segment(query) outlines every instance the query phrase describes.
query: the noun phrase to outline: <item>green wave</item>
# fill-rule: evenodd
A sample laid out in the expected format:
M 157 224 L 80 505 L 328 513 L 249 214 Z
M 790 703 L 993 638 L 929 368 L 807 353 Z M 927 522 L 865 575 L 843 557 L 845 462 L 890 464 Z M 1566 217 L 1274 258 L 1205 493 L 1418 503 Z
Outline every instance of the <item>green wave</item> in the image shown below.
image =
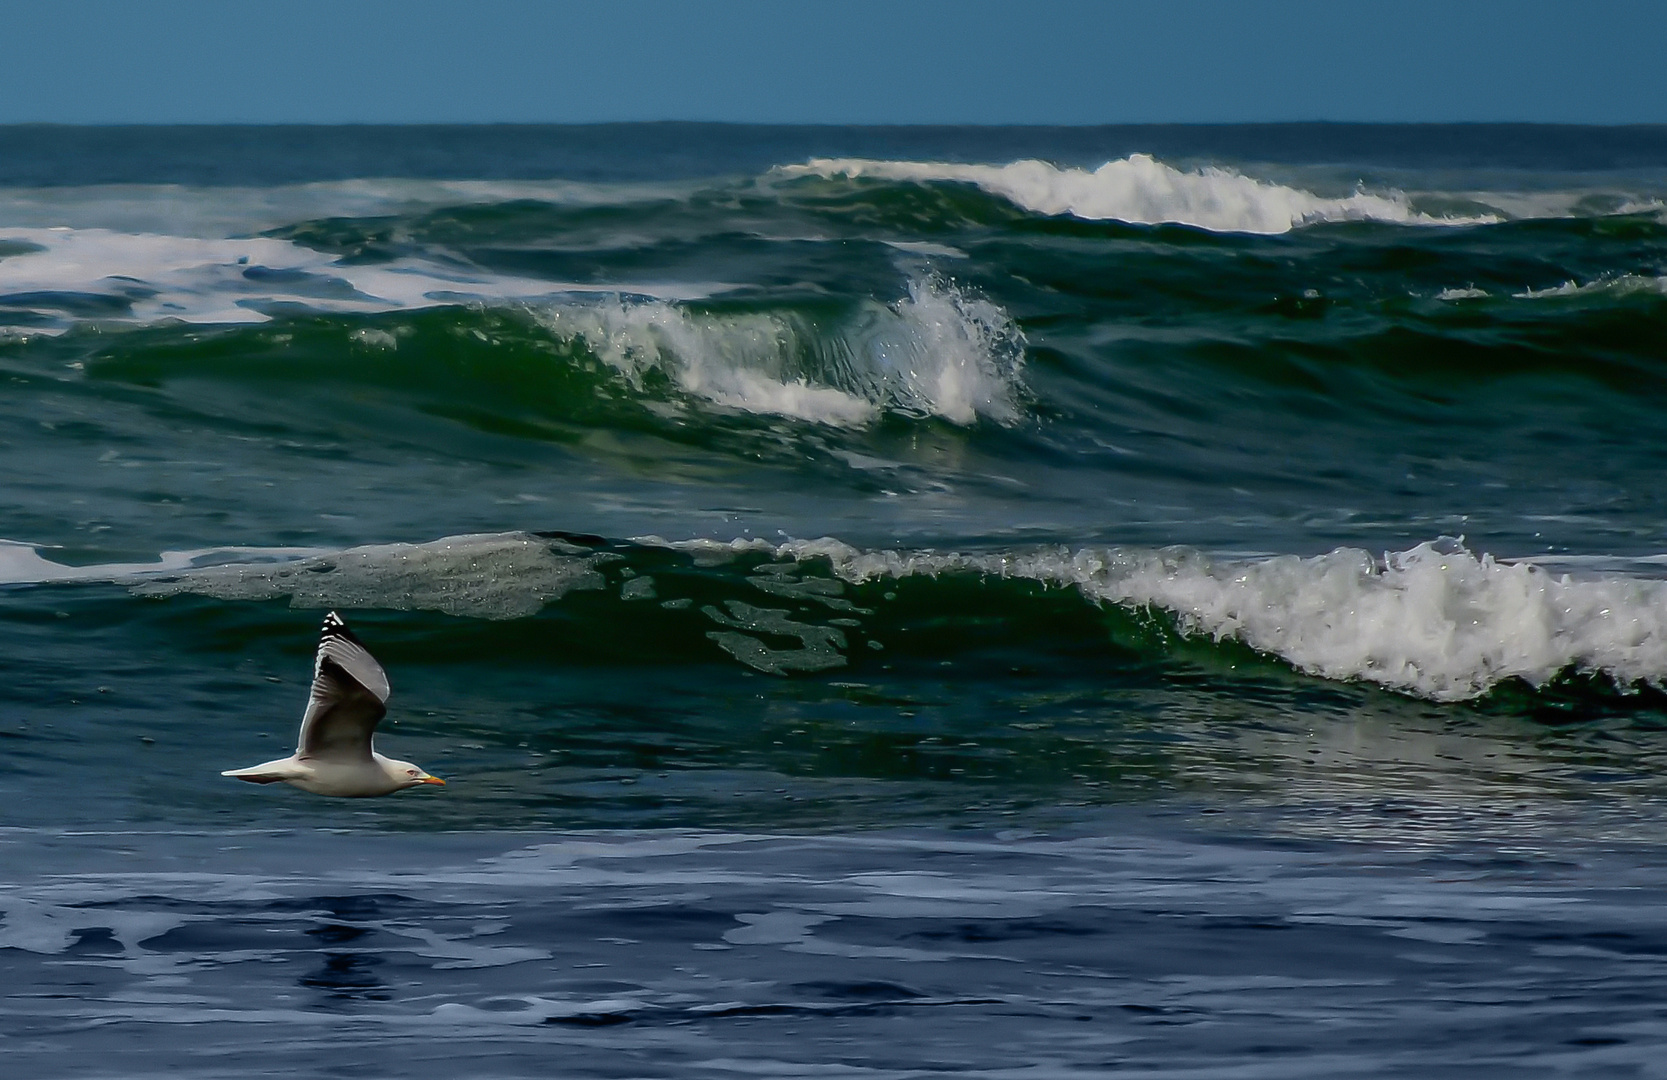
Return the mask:
M 1313 798 L 1367 799 L 1407 786 L 1479 799 L 1530 743 L 1536 747 L 1511 797 L 1599 769 L 1649 770 L 1667 703 L 1660 691 L 1570 672 L 1537 689 L 1509 680 L 1478 701 L 1440 705 L 1358 683 L 1318 679 L 1238 642 L 1194 633 L 1157 606 L 1098 604 L 1074 589 L 968 570 L 851 582 L 818 556 L 791 560 L 745 544 L 726 553 L 562 534 L 520 540 L 549 557 L 509 565 L 462 550 L 445 574 L 402 571 L 399 551 L 381 553 L 381 574 L 353 576 L 351 552 L 282 564 L 239 563 L 121 583 L 83 582 L 0 589 L 0 674 L 8 688 L 0 784 L 24 793 L 70 773 L 94 777 L 131 823 L 321 823 L 340 809 L 323 800 L 251 799 L 242 788 L 215 786 L 217 770 L 286 749 L 304 700 L 320 611 L 338 606 L 389 671 L 394 691 L 381 745 L 452 780 L 443 800 L 385 800 L 365 812 L 383 826 L 433 828 L 660 825 L 841 827 L 946 820 L 1069 805 L 1248 795 L 1307 776 Z M 1449 761 L 1457 728 L 1470 754 L 1501 758 L 1499 764 Z M 33 821 L 30 800 L 12 800 L 9 824 Z M 74 824 L 59 800 L 45 800 L 55 826 Z

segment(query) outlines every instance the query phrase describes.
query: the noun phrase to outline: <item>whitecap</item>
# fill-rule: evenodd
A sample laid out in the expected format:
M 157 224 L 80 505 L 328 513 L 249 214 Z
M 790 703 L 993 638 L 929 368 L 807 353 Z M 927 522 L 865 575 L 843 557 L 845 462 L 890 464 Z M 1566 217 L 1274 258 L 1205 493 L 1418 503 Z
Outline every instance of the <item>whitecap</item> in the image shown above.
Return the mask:
M 873 178 L 911 182 L 968 182 L 1034 213 L 1144 224 L 1181 224 L 1218 232 L 1279 234 L 1300 226 L 1329 221 L 1375 221 L 1399 224 L 1470 224 L 1498 220 L 1493 217 L 1434 217 L 1414 211 L 1403 193 L 1374 194 L 1361 191 L 1337 199 L 1282 185 L 1259 180 L 1230 169 L 1212 166 L 1189 171 L 1177 169 L 1145 154 L 1134 154 L 1091 170 L 1059 167 L 1040 160 L 1024 160 L 1001 165 L 849 159 L 813 159 L 808 164 L 778 167 L 777 174 L 789 178 L 803 176 Z
M 640 391 L 651 372 L 668 377 L 684 394 L 737 411 L 782 416 L 836 426 L 861 426 L 885 412 L 937 417 L 966 426 L 981 417 L 1008 424 L 1018 419 L 1024 338 L 1009 316 L 998 306 L 935 276 L 910 281 L 907 296 L 893 303 L 866 302 L 841 325 L 826 328 L 801 317 L 779 312 L 710 313 L 662 302 L 613 298 L 602 302 L 534 308 L 536 316 L 556 336 L 581 343 Z
M 1097 548 L 972 555 L 895 551 L 863 551 L 833 540 L 788 543 L 773 549 L 777 557 L 829 559 L 835 574 L 851 582 L 962 571 L 1073 587 L 1094 601 L 1163 610 L 1174 616 L 1183 632 L 1244 643 L 1308 673 L 1335 680 L 1359 680 L 1438 701 L 1473 699 L 1512 678 L 1540 687 L 1570 669 L 1604 673 L 1625 686 L 1642 681 L 1667 686 L 1667 581 L 1629 576 L 1555 574 L 1526 561 L 1509 563 L 1449 542 L 1429 542 L 1376 558 L 1364 550 L 1347 548 L 1308 558 L 1289 555 L 1253 560 L 1218 560 L 1194 551 Z
M 1544 288 L 1529 288 L 1514 294 L 1516 299 L 1537 299 L 1579 297 L 1597 294 L 1610 294 L 1621 296 L 1651 292 L 1667 294 L 1667 277 L 1660 277 L 1632 274 L 1622 274 L 1608 277 L 1603 277 L 1587 282 L 1566 281 L 1558 285 Z

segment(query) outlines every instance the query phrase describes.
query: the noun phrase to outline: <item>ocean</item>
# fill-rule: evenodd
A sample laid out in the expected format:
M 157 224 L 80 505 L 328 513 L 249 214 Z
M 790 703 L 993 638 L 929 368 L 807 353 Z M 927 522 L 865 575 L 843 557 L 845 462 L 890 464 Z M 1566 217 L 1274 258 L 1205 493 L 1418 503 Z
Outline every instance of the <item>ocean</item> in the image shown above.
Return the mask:
M 992 1077 L 1667 1076 L 1667 129 L 1491 125 L 869 128 L 641 124 L 582 127 L 0 127 L 0 1063 L 15 1077 L 694 1077 Z M 219 776 L 290 751 L 326 611 L 338 610 L 387 669 L 393 692 L 377 745 L 449 782 L 380 799 L 329 799 Z

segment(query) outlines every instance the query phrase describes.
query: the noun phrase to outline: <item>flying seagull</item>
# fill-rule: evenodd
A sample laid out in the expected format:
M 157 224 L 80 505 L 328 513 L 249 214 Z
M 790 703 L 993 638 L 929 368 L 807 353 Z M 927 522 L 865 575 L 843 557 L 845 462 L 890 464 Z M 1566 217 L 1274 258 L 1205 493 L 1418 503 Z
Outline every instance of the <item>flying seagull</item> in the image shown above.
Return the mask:
M 349 797 L 379 796 L 423 784 L 444 785 L 446 781 L 430 775 L 412 763 L 387 758 L 373 751 L 373 730 L 384 715 L 390 690 L 385 671 L 333 610 L 324 619 L 315 660 L 315 672 L 308 704 L 301 723 L 297 748 L 292 756 L 241 769 L 225 771 L 222 775 L 260 784 L 285 782 L 314 794 Z

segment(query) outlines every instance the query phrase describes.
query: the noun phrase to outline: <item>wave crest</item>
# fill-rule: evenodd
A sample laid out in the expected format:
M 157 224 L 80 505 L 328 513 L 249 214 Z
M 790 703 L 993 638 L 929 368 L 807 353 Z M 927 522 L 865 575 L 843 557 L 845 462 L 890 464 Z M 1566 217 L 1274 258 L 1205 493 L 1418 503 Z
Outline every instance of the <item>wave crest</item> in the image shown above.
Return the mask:
M 288 597 L 294 606 L 428 610 L 490 620 L 529 618 L 572 592 L 617 589 L 635 628 L 656 597 L 669 612 L 693 608 L 704 616 L 703 635 L 744 664 L 777 674 L 844 666 L 897 628 L 884 587 L 846 595 L 846 586 L 955 575 L 1065 587 L 1092 603 L 1166 612 L 1182 634 L 1241 643 L 1310 675 L 1343 682 L 1366 682 L 1436 702 L 1478 699 L 1511 679 L 1540 689 L 1571 673 L 1600 675 L 1620 687 L 1667 686 L 1667 579 L 1631 575 L 1615 567 L 1659 572 L 1660 559 L 1617 561 L 1606 572 L 1560 573 L 1528 562 L 1504 562 L 1445 539 L 1374 557 L 1362 549 L 1342 548 L 1323 555 L 1220 560 L 1190 549 L 1046 548 L 987 553 L 857 548 L 833 538 L 775 544 L 763 540 L 606 542 L 596 538 L 513 533 L 450 537 L 422 544 L 385 544 L 328 552 L 293 549 L 235 549 L 165 554 L 157 563 L 70 567 L 44 560 L 27 545 L 0 543 L 0 585 L 103 580 L 125 582 L 140 596 L 195 594 L 240 601 Z M 671 566 L 649 550 L 680 553 L 690 564 Z M 785 637 L 800 637 L 803 648 L 781 649 Z M 739 574 L 717 569 L 734 561 Z
M 1435 218 L 1413 210 L 1404 195 L 1357 192 L 1342 198 L 1327 198 L 1306 191 L 1255 179 L 1219 166 L 1184 172 L 1145 154 L 1134 154 L 1093 169 L 1061 168 L 1035 159 L 1001 165 L 816 158 L 805 164 L 778 168 L 778 175 L 885 179 L 917 183 L 946 182 L 970 183 L 1034 213 L 1144 224 L 1183 224 L 1211 231 L 1274 234 L 1325 221 L 1376 221 L 1400 224 L 1469 224 L 1496 218 Z
M 1115 549 L 1056 550 L 1012 555 L 968 555 L 889 551 L 863 552 L 832 540 L 788 544 L 777 549 L 782 556 L 830 558 L 835 574 L 850 581 L 963 571 L 1074 587 L 1095 601 L 1158 608 L 1173 614 L 1184 632 L 1237 641 L 1282 659 L 1306 673 L 1337 680 L 1361 680 L 1441 702 L 1476 698 L 1509 678 L 1540 687 L 1569 670 L 1604 673 L 1623 685 L 1667 682 L 1667 581 L 1614 576 L 1578 578 L 1470 552 L 1454 541 L 1429 542 L 1375 559 L 1364 550 L 1345 548 L 1311 558 L 1283 556 L 1254 561 L 1217 561 L 1187 550 L 1143 551 Z
M 535 314 L 553 335 L 582 344 L 640 390 L 654 373 L 667 378 L 684 393 L 743 412 L 784 416 L 838 426 L 866 425 L 882 412 L 938 417 L 965 426 L 982 417 L 1000 422 L 1017 420 L 1024 338 L 1000 306 L 966 294 L 944 279 L 911 280 L 906 297 L 890 305 L 865 302 L 847 322 L 830 332 L 807 317 L 778 312 L 710 313 L 659 301 L 615 297 L 600 303 L 546 308 Z

